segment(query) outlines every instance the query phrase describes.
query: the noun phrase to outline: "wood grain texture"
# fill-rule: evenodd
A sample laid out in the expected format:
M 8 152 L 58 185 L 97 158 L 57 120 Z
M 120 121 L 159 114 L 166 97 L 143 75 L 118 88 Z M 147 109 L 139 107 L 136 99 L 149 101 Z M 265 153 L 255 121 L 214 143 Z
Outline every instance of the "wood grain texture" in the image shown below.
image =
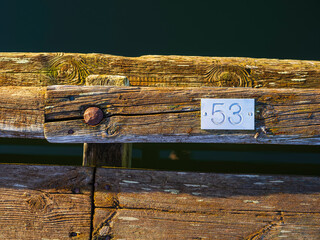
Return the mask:
M 261 89 L 239 88 L 181 88 L 115 87 L 59 86 L 51 86 L 47 89 L 44 130 L 47 139 L 52 142 L 169 142 L 197 142 L 220 143 L 244 143 L 299 144 L 320 144 L 320 92 L 316 89 Z M 256 103 L 255 121 L 256 131 L 226 131 L 200 130 L 200 98 L 254 98 Z M 93 127 L 84 123 L 82 119 L 83 113 L 88 106 L 96 106 L 104 110 L 105 118 L 99 125 Z
M 296 239 L 319 239 L 320 231 L 320 177 L 280 176 L 175 172 L 138 170 L 129 170 L 110 168 L 97 168 L 95 173 L 93 168 L 58 166 L 0 165 L 0 239 L 7 239 L 198 239 L 275 239 L 279 238 Z M 93 217 L 90 217 L 93 203 Z
M 283 88 L 319 88 L 320 68 L 320 61 L 287 60 L 243 58 L 235 57 L 209 57 L 187 56 L 156 56 L 126 57 L 103 54 L 50 53 L 0 53 L 0 86 L 37 86 L 60 85 L 84 85 L 86 77 L 92 74 L 103 74 L 127 76 L 132 86 L 177 86 L 194 87 L 205 86 L 228 87 Z
M 93 175 L 93 168 L 47 166 L 9 165 L 0 165 L 0 239 L 28 239 L 32 240 L 39 239 L 90 239 L 91 211 L 91 199 Z
M 132 144 L 128 143 L 109 143 L 105 144 L 101 143 L 84 143 L 83 160 L 83 166 L 90 166 L 99 167 L 103 166 L 124 167 L 131 167 Z M 86 79 L 86 85 L 89 86 L 95 85 L 106 86 L 129 86 L 130 84 L 128 79 L 124 76 L 102 75 L 89 75 Z
M 0 137 L 30 138 L 44 138 L 43 132 L 44 116 L 44 99 L 46 88 L 38 87 L 0 87 Z
M 94 232 L 94 239 L 110 236 L 114 239 L 279 239 L 319 239 L 320 231 L 320 182 L 318 177 L 277 176 L 253 175 L 240 175 L 205 173 L 168 172 L 135 170 L 102 169 L 97 169 L 94 201 L 95 207 L 95 213 L 93 221 Z

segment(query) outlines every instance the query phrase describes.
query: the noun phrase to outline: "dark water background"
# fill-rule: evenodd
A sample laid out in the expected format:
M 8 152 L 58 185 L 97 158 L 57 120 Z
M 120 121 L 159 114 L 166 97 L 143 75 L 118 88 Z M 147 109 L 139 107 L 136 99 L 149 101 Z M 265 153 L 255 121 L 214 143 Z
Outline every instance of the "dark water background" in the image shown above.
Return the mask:
M 148 54 L 214 56 L 229 56 L 265 58 L 320 60 L 320 26 L 319 1 L 193 1 L 189 0 L 179 1 L 172 0 L 150 1 L 134 1 L 130 0 L 112 1 L 60 1 L 19 1 L 0 1 L 0 52 L 59 52 L 102 53 L 129 56 L 138 56 Z M 133 155 L 133 167 L 176 170 L 210 171 L 215 172 L 273 173 L 306 174 L 320 175 L 320 146 L 312 146 L 207 144 L 134 144 Z M 67 144 L 49 144 L 44 140 L 10 139 L 0 139 L 0 162 L 55 164 L 80 165 L 82 160 L 82 146 Z

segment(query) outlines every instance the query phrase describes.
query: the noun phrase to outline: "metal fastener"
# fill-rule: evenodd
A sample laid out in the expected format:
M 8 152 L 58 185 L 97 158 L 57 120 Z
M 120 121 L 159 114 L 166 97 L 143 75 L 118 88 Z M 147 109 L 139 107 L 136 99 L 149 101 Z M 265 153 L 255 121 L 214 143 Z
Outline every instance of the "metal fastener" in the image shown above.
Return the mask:
M 84 121 L 89 125 L 93 126 L 98 124 L 102 121 L 103 117 L 103 113 L 101 109 L 97 107 L 90 107 L 86 109 L 83 116 L 84 116 Z

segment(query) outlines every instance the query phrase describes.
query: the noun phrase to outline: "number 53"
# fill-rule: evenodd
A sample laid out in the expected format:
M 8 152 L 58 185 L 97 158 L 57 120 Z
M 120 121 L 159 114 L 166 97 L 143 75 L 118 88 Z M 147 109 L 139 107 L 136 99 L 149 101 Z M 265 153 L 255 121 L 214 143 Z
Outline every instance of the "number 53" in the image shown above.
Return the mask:
M 230 124 L 235 125 L 239 124 L 242 122 L 243 118 L 241 114 L 240 113 L 242 109 L 240 105 L 237 103 L 233 103 L 228 107 L 229 111 L 230 112 L 226 113 L 223 111 L 218 109 L 219 106 L 223 106 L 225 104 L 223 103 L 213 103 L 212 106 L 212 116 L 211 120 L 214 124 L 219 125 L 224 123 L 226 119 L 228 120 Z M 230 114 L 231 112 L 231 116 L 227 116 L 225 115 Z

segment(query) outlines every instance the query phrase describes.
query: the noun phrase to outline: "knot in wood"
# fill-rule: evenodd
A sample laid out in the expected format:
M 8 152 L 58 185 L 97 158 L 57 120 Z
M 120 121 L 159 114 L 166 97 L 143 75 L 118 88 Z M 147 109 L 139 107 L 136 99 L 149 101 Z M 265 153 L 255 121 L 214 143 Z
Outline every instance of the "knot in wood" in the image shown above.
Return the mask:
M 211 66 L 206 73 L 206 77 L 205 77 L 208 82 L 213 83 L 214 86 L 223 87 L 252 87 L 253 82 L 250 69 L 247 69 L 241 66 L 235 65 L 216 64 L 212 66 Z
M 101 109 L 97 107 L 90 107 L 86 109 L 83 116 L 84 116 L 84 121 L 89 125 L 93 126 L 98 124 L 102 121 L 103 117 L 103 113 Z

